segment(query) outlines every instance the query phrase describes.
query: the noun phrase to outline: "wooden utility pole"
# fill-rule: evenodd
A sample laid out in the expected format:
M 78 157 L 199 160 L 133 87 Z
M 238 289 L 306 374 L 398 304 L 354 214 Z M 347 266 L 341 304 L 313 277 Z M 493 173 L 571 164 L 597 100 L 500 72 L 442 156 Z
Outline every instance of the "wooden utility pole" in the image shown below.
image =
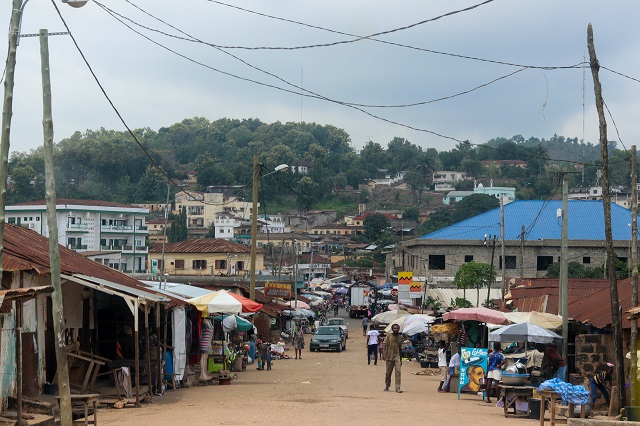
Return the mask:
M 637 165 L 637 150 L 635 144 L 631 148 L 631 180 L 632 194 L 631 247 L 632 307 L 638 306 L 638 273 L 637 230 L 638 198 L 636 169 Z M 632 319 L 631 324 L 630 347 L 631 356 L 630 375 L 630 394 L 632 406 L 637 406 L 640 399 L 638 395 L 639 388 L 637 377 L 638 370 L 637 365 L 637 321 Z
M 256 277 L 256 270 L 257 242 L 258 196 L 259 163 L 257 155 L 254 155 L 253 160 L 253 176 L 252 199 L 252 211 L 251 234 L 250 259 L 250 299 L 255 301 Z
M 607 273 L 610 285 L 610 292 L 613 336 L 614 340 L 613 344 L 615 361 L 615 381 L 612 386 L 617 386 L 618 391 L 618 407 L 626 407 L 624 363 L 622 348 L 622 332 L 620 306 L 618 292 L 613 245 L 611 221 L 611 209 L 608 164 L 607 128 L 603 105 L 602 89 L 599 79 L 599 64 L 597 59 L 594 45 L 592 25 L 588 24 L 587 40 L 590 60 L 590 67 L 593 78 L 596 106 L 599 119 L 599 140 L 601 147 L 602 181 L 605 230 L 605 242 L 607 265 Z
M 44 149 L 46 191 L 47 221 L 49 237 L 49 247 L 51 282 L 53 288 L 52 299 L 53 322 L 58 383 L 60 399 L 61 426 L 71 426 L 73 422 L 68 372 L 67 351 L 64 338 L 65 322 L 63 311 L 58 233 L 56 214 L 56 195 L 53 156 L 53 130 L 48 40 L 48 32 L 44 29 L 39 30 L 43 99 L 43 115 Z
M 505 242 L 505 227 L 504 223 L 505 219 L 504 212 L 504 200 L 502 196 L 500 198 L 500 224 L 501 252 L 502 266 L 501 270 L 502 276 L 501 309 L 505 309 L 505 297 L 509 290 L 509 285 L 508 280 L 506 276 L 506 265 Z
M 16 54 L 20 19 L 22 11 L 22 0 L 13 0 L 12 7 L 12 13 L 10 21 L 9 40 L 5 69 L 4 94 L 1 129 L 0 136 L 0 278 L 2 275 L 2 261 L 5 214 L 6 184 L 8 175 L 8 156 L 10 144 L 10 131 L 12 114 L 14 82 L 15 78 Z

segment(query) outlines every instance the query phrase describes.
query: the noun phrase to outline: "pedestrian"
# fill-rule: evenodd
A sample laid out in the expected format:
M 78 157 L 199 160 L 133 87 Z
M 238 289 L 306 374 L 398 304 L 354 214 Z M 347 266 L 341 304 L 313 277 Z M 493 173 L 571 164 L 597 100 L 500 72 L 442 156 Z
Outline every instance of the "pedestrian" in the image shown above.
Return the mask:
M 301 352 L 305 345 L 304 339 L 304 335 L 301 327 L 299 327 L 296 331 L 293 338 L 293 343 L 295 354 L 295 359 L 301 359 Z
M 547 371 L 547 378 L 557 378 L 566 382 L 567 365 L 565 361 L 558 352 L 555 345 L 551 344 L 545 346 L 537 344 L 536 347 L 539 351 L 544 353 L 541 369 L 543 371 Z
M 368 322 L 368 318 L 369 317 L 365 316 L 362 321 L 363 335 L 363 336 L 367 335 Z
M 498 342 L 494 342 L 493 347 L 493 351 L 488 358 L 488 370 L 486 388 L 486 403 L 491 403 L 490 399 L 493 382 L 495 382 L 496 394 L 496 398 L 498 395 L 498 385 L 501 380 L 502 367 L 505 362 L 505 358 L 501 351 L 501 344 Z
M 339 302 L 336 300 L 334 304 L 334 315 L 337 316 L 338 316 L 339 306 Z
M 370 329 L 367 334 L 367 356 L 368 364 L 370 364 L 371 358 L 374 357 L 374 365 L 377 365 L 378 357 L 378 350 L 379 332 L 375 329 L 375 325 L 371 324 Z
M 400 326 L 397 324 L 392 324 L 392 333 L 386 335 L 384 342 L 386 350 L 386 363 L 385 386 L 384 391 L 389 391 L 391 383 L 391 375 L 395 368 L 395 385 L 397 393 L 402 393 L 401 386 L 401 369 L 402 337 L 399 332 Z
M 447 378 L 445 385 L 443 385 L 443 389 L 447 392 L 451 391 L 450 390 L 450 386 L 451 378 L 454 374 L 455 376 L 456 369 L 459 369 L 460 363 L 460 355 L 457 351 L 451 358 L 449 364 Z
M 438 388 L 438 392 L 445 392 L 443 386 L 446 380 L 447 376 L 448 365 L 447 358 L 447 344 L 444 340 L 439 342 L 438 357 L 438 365 L 441 375 L 441 379 Z
M 595 375 L 590 379 L 591 396 L 591 406 L 592 410 L 594 409 L 596 398 L 597 400 L 597 390 L 600 390 L 605 399 L 607 406 L 609 406 L 610 402 L 609 389 L 606 385 L 607 383 L 611 384 L 612 379 L 612 375 L 614 364 L 610 363 L 607 363 L 604 371 L 601 372 Z

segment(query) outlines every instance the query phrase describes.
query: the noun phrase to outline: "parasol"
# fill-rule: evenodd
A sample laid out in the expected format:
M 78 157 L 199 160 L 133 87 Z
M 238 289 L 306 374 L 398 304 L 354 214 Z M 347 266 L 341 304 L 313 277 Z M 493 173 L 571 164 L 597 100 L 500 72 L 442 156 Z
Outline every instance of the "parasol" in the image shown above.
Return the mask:
M 306 303 L 300 300 L 296 301 L 293 300 L 288 302 L 285 304 L 291 307 L 291 308 L 304 309 L 310 309 L 310 306 Z M 297 306 L 296 304 L 297 302 Z
M 253 324 L 243 318 L 236 315 L 233 315 L 224 317 L 220 316 L 215 317 L 216 320 L 222 320 L 223 330 L 227 333 L 236 330 L 241 332 L 245 332 L 249 331 L 253 329 Z
M 558 344 L 562 344 L 563 337 L 551 331 L 536 325 L 529 323 L 520 323 L 518 324 L 513 324 L 502 327 L 494 331 L 489 334 L 489 340 L 499 342 L 529 342 L 545 344 L 553 343 Z
M 562 325 L 562 317 L 554 314 L 537 312 L 512 312 L 503 314 L 509 321 L 511 323 L 517 324 L 527 322 L 547 329 L 554 330 L 560 328 Z
M 186 300 L 191 304 L 194 305 L 197 309 L 205 314 L 224 313 L 242 313 L 242 303 L 231 296 L 224 290 L 220 290 L 194 298 Z
M 390 333 L 392 325 L 397 324 L 400 326 L 400 332 L 407 335 L 412 336 L 419 333 L 425 333 L 429 331 L 429 325 L 435 321 L 434 317 L 424 314 L 415 314 L 413 315 L 409 314 L 401 317 L 393 321 L 385 328 L 385 332 Z
M 336 290 L 336 294 L 345 294 L 349 291 L 345 288 L 341 287 Z
M 471 308 L 462 308 L 444 313 L 442 317 L 444 321 L 450 320 L 463 321 L 476 321 L 485 323 L 500 324 L 506 324 L 509 322 L 501 312 L 483 307 L 475 307 Z
M 237 300 L 242 304 L 242 313 L 248 313 L 257 312 L 261 310 L 263 306 L 263 304 L 254 301 L 239 294 L 231 292 L 228 294 Z
M 372 319 L 373 322 L 388 324 L 397 319 L 401 317 L 410 314 L 406 311 L 398 309 L 383 312 L 374 316 Z

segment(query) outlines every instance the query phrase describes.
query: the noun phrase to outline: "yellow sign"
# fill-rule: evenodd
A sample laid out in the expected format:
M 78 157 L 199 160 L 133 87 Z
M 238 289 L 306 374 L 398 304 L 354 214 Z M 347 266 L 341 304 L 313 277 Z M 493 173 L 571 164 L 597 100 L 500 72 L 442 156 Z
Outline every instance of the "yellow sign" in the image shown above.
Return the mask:
M 418 281 L 412 281 L 410 284 L 410 292 L 421 292 L 422 288 L 422 283 Z
M 413 280 L 412 278 L 414 273 L 410 272 L 398 272 L 398 284 L 411 284 Z
M 267 282 L 264 286 L 264 290 L 265 296 L 270 297 L 278 297 L 288 299 L 291 297 L 291 284 L 285 283 L 279 283 Z

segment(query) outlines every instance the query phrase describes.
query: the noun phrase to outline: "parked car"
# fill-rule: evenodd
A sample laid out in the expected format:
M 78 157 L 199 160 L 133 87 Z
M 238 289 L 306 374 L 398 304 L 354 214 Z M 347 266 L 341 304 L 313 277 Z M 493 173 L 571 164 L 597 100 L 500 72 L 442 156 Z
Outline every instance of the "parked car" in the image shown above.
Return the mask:
M 340 327 L 336 326 L 320 326 L 314 334 L 311 339 L 309 348 L 311 352 L 324 349 L 334 350 L 340 352 L 346 349 L 346 338 Z
M 348 339 L 348 324 L 345 320 L 345 319 L 339 317 L 335 317 L 333 318 L 329 318 L 327 321 L 326 325 L 331 326 L 339 326 L 342 330 L 345 335 L 345 338 Z

